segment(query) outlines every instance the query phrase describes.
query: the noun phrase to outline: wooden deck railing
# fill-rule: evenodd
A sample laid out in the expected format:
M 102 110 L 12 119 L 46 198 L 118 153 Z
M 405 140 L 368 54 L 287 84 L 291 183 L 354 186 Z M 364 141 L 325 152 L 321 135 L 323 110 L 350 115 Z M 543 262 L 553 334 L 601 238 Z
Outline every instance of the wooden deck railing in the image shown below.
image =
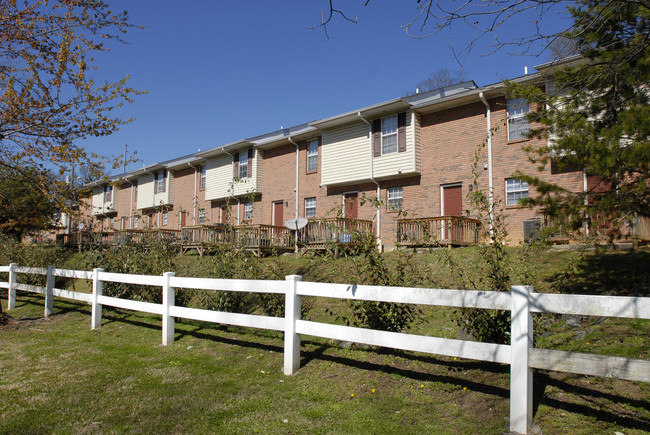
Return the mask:
M 252 225 L 234 226 L 235 242 L 238 246 L 246 248 L 293 248 L 294 244 L 294 238 L 293 231 L 285 227 L 261 224 L 256 224 Z
M 180 239 L 182 245 L 196 245 L 207 244 L 234 243 L 234 238 L 233 227 L 226 225 L 200 225 L 196 226 L 182 227 Z
M 396 232 L 395 237 L 396 245 L 401 246 L 461 245 L 467 245 L 478 244 L 479 240 L 479 220 L 471 218 L 452 216 L 442 216 L 438 217 L 434 217 L 414 219 L 401 219 L 396 221 Z
M 308 224 L 299 231 L 299 241 L 303 245 L 314 248 L 323 248 L 334 243 L 341 243 L 345 244 L 354 243 L 354 233 L 365 232 L 372 233 L 373 229 L 373 222 L 369 220 L 364 220 L 344 218 L 309 219 Z

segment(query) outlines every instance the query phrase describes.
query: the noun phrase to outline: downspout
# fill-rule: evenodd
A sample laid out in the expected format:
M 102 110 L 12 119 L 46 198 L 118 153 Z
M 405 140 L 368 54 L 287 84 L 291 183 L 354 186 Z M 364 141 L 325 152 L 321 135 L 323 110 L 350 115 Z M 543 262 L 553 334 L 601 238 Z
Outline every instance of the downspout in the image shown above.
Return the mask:
M 196 219 L 198 203 L 197 198 L 197 167 L 193 166 L 190 161 L 189 163 L 188 161 L 188 165 L 194 169 L 194 187 L 193 208 L 193 225 L 196 225 Z
M 288 140 L 289 142 L 295 145 L 296 149 L 296 182 L 295 189 L 296 195 L 295 214 L 295 218 L 298 219 L 299 217 L 299 145 L 291 139 L 289 135 Z
M 381 226 L 381 210 L 380 201 L 381 194 L 380 185 L 374 178 L 374 168 L 373 164 L 374 156 L 373 147 L 372 124 L 361 115 L 361 111 L 357 113 L 359 119 L 360 119 L 368 125 L 369 129 L 368 138 L 369 136 L 370 150 L 370 180 L 376 184 L 377 188 L 377 208 L 376 219 L 377 223 L 376 234 L 376 240 L 378 248 L 381 246 L 380 232 Z
M 588 202 L 588 188 L 587 167 L 583 168 L 583 190 L 584 194 L 585 216 L 585 235 L 589 237 L 589 215 L 587 210 Z
M 230 193 L 230 196 L 237 200 L 238 205 L 237 210 L 237 225 L 240 225 L 240 199 L 235 196 L 234 193 L 234 182 L 230 184 L 232 189 Z M 231 173 L 235 172 L 234 171 L 234 162 L 233 155 L 228 152 L 224 149 L 222 149 L 224 153 L 225 153 L 230 156 L 231 156 Z
M 492 243 L 494 240 L 494 202 L 493 179 L 492 145 L 491 118 L 491 111 L 490 106 L 484 96 L 483 92 L 479 92 L 479 97 L 486 107 L 487 133 L 488 163 L 488 187 L 489 209 L 489 216 L 490 238 Z

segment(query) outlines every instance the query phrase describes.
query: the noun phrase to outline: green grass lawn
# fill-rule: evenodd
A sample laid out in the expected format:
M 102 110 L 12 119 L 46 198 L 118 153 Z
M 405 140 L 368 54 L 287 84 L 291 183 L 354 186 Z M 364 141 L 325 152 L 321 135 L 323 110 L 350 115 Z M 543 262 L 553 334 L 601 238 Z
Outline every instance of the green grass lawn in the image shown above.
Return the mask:
M 493 433 L 507 433 L 509 422 L 509 366 L 356 346 L 344 348 L 332 341 L 303 337 L 301 369 L 293 376 L 283 375 L 282 333 L 185 322 L 176 323 L 176 341 L 172 346 L 161 347 L 160 317 L 106 309 L 102 329 L 90 330 L 90 306 L 56 298 L 53 317 L 42 319 L 43 297 L 19 292 L 17 308 L 10 313 L 14 319 L 0 330 L 0 433 L 121 433 L 125 432 L 170 433 Z M 535 424 L 542 433 L 647 433 L 650 429 L 650 389 L 647 384 L 550 372 L 535 373 Z M 542 346 L 587 352 L 604 347 L 633 349 L 625 355 L 647 358 L 648 322 L 595 321 L 569 332 L 557 318 L 539 340 Z M 431 312 L 431 323 L 422 321 L 414 326 L 415 332 L 439 331 L 453 337 L 455 325 L 443 312 Z M 611 343 L 621 339 L 619 347 Z M 1 300 L 6 310 L 6 296 Z

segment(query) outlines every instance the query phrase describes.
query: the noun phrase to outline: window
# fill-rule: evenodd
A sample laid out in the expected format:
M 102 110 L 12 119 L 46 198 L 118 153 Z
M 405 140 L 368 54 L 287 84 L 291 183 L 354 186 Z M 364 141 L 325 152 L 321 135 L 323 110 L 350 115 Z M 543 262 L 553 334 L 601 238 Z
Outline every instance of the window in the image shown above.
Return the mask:
M 134 228 L 138 228 L 139 218 L 139 216 L 134 216 L 134 218 L 133 222 L 134 222 L 133 226 Z
M 112 201 L 112 196 L 113 186 L 109 185 L 106 185 L 104 191 L 104 202 L 107 203 Z
M 205 190 L 206 186 L 206 181 L 207 169 L 205 165 L 201 166 L 200 185 L 200 189 L 203 190 Z
M 306 198 L 305 201 L 305 217 L 309 218 L 310 217 L 315 217 L 316 213 L 316 198 L 311 197 L 313 198 Z
M 240 179 L 244 178 L 248 178 L 248 153 L 246 152 L 240 152 L 239 155 L 239 177 Z
M 529 121 L 526 117 L 529 111 L 529 106 L 527 100 L 524 98 L 518 98 L 514 99 L 509 99 L 507 104 L 508 116 L 508 140 L 510 141 L 526 139 L 530 129 Z
M 111 218 L 109 222 L 109 225 L 110 229 L 114 229 L 114 218 Z
M 153 193 L 162 193 L 166 191 L 166 182 L 165 184 L 167 172 L 168 171 L 164 170 L 161 172 L 156 172 L 155 175 L 155 192 Z
M 162 223 L 163 225 L 167 225 L 168 221 L 168 215 L 167 211 L 163 211 L 162 214 Z
M 252 202 L 249 202 L 245 203 L 244 215 L 244 219 L 251 220 L 252 218 L 253 204 Z
M 520 199 L 524 198 L 528 198 L 529 194 L 529 187 L 527 182 L 512 178 L 506 180 L 506 205 L 509 206 L 517 205 L 520 203 Z
M 318 170 L 318 139 L 308 141 L 307 150 L 307 172 L 314 172 Z
M 205 222 L 205 209 L 199 209 L 198 218 L 198 223 L 200 224 L 204 224 Z
M 403 201 L 403 187 L 394 187 L 388 188 L 387 195 L 387 206 L 389 210 L 397 210 L 402 209 Z
M 396 153 L 398 150 L 398 134 L 397 130 L 398 124 L 397 119 L 397 115 L 393 115 L 382 119 L 381 122 L 381 149 L 382 155 L 385 154 Z

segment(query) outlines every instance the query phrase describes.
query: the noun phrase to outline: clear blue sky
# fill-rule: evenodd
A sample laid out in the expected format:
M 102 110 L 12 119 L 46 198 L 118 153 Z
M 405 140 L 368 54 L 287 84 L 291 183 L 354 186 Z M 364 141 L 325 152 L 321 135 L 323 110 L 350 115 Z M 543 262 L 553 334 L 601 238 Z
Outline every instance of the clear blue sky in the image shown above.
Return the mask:
M 163 0 L 107 0 L 114 11 L 128 10 L 133 24 L 145 26 L 144 30 L 135 29 L 125 36 L 129 44 L 114 46 L 110 53 L 97 59 L 98 77 L 115 80 L 129 73 L 131 86 L 150 92 L 119 112 L 121 118 L 134 117 L 138 119 L 109 137 L 81 141 L 79 145 L 104 155 L 122 154 L 126 143 L 142 162 L 128 166 L 128 170 L 233 142 L 237 140 L 316 120 L 402 96 L 433 71 L 442 68 L 459 69 L 451 54 L 450 45 L 464 46 L 471 34 L 468 28 L 459 26 L 451 32 L 417 40 L 404 34 L 401 26 L 412 20 L 418 9 L 416 0 L 374 0 L 365 8 L 362 1 L 339 0 L 338 4 L 349 16 L 358 18 L 358 25 L 336 17 L 328 27 L 329 41 L 321 29 L 308 29 L 320 22 L 319 10 L 329 6 L 328 0 L 232 1 L 189 0 L 182 2 Z M 465 78 L 481 86 L 523 75 L 524 69 L 548 61 L 546 57 L 513 56 L 503 52 L 489 56 L 481 56 L 489 51 L 486 40 L 465 62 Z M 532 22 L 519 18 L 501 32 L 505 37 L 534 31 Z M 545 27 L 565 24 L 557 15 L 546 15 Z

